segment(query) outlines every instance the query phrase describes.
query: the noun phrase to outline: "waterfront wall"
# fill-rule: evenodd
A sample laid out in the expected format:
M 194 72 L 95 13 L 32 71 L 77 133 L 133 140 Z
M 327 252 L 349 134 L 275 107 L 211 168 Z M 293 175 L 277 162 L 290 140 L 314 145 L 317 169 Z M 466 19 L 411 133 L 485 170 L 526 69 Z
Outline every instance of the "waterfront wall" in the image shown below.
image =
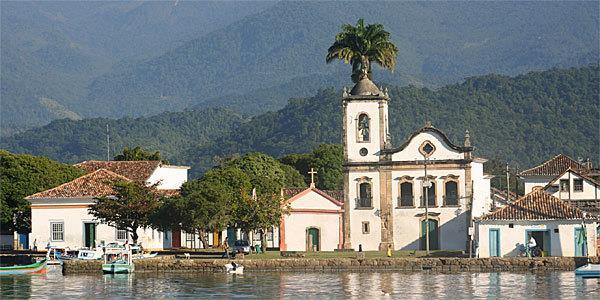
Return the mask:
M 367 258 L 363 259 L 345 258 L 331 258 L 327 259 L 307 258 L 267 259 L 254 259 L 234 260 L 235 262 L 244 266 L 246 271 L 369 271 L 374 270 L 383 271 L 387 270 L 402 271 L 420 271 L 427 270 L 443 272 L 445 271 L 456 272 L 462 271 L 475 272 L 502 271 L 562 270 L 571 271 L 588 262 L 588 258 L 582 257 L 547 257 L 543 258 L 403 258 Z M 194 259 L 175 259 L 173 255 L 135 261 L 135 272 L 224 272 L 224 265 L 228 260 Z M 96 273 L 101 273 L 102 261 L 84 261 L 74 260 L 64 262 L 63 269 L 63 274 Z M 599 257 L 589 257 L 590 263 L 600 263 Z

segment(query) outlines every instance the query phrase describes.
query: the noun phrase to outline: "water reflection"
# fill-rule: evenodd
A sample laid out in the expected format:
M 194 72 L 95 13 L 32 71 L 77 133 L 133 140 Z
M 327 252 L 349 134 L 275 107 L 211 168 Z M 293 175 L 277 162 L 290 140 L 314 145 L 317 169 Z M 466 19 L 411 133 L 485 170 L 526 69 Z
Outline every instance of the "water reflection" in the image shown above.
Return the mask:
M 379 272 L 320 272 L 258 272 L 239 275 L 196 273 L 142 273 L 115 275 L 89 275 L 63 276 L 58 272 L 50 272 L 46 275 L 30 276 L 0 276 L 0 299 L 19 298 L 79 298 L 92 296 L 96 298 L 145 298 L 152 299 L 158 297 L 170 298 L 191 297 L 241 298 L 256 297 L 268 299 L 281 299 L 305 297 L 312 298 L 341 298 L 360 299 L 395 298 L 417 299 L 430 298 L 557 298 L 564 299 L 583 298 L 600 299 L 600 284 L 598 280 L 576 278 L 572 272 L 512 273 L 477 273 Z

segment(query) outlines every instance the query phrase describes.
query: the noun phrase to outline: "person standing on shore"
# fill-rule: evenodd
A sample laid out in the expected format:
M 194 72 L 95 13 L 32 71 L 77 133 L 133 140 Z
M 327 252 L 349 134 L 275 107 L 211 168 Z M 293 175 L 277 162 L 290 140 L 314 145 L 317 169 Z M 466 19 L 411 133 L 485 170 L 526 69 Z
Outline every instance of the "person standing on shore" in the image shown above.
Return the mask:
M 225 252 L 223 256 L 224 258 L 228 258 L 228 259 L 230 258 L 229 253 L 229 248 L 228 241 L 226 238 L 223 244 L 223 247 Z
M 392 257 L 392 247 L 389 243 L 388 245 L 387 250 L 387 257 Z

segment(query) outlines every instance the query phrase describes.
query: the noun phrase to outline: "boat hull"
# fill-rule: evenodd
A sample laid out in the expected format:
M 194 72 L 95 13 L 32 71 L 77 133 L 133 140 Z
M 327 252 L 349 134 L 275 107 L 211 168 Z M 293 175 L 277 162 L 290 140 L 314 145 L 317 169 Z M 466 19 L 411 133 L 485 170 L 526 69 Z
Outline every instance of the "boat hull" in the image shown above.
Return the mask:
M 575 270 L 575 274 L 584 278 L 600 278 L 600 265 L 598 264 L 588 264 L 578 268 Z
M 119 264 L 111 263 L 109 264 L 104 264 L 102 265 L 102 269 L 104 274 L 124 274 L 133 273 L 134 269 L 134 265 L 132 264 Z
M 13 275 L 34 274 L 44 274 L 46 271 L 46 260 L 42 260 L 33 264 L 20 266 L 0 267 L 0 275 Z

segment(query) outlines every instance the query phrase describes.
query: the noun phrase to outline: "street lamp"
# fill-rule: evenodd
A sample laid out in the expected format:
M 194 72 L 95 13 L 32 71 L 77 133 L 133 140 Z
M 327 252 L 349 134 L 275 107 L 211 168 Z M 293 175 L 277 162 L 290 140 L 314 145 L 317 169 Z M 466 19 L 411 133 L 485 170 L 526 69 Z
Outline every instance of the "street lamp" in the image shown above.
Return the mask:
M 431 185 L 431 183 L 428 178 L 427 173 L 427 167 L 428 157 L 424 155 L 424 176 L 423 185 L 425 192 L 424 191 L 425 213 L 425 236 L 426 240 L 425 242 L 426 250 L 426 254 L 429 255 L 430 254 L 429 235 L 429 228 L 428 207 L 428 190 Z

